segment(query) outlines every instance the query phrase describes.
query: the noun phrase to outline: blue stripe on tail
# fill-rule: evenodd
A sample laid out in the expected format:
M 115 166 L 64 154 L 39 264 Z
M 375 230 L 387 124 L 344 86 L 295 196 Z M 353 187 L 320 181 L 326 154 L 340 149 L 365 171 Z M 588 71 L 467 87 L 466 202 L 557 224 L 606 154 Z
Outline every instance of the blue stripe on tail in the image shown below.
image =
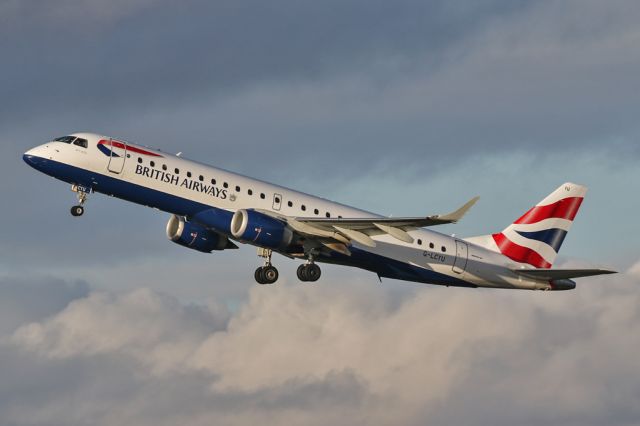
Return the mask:
M 554 228 L 545 230 L 532 232 L 516 231 L 517 233 L 526 238 L 542 242 L 552 247 L 557 254 L 568 232 L 561 229 Z

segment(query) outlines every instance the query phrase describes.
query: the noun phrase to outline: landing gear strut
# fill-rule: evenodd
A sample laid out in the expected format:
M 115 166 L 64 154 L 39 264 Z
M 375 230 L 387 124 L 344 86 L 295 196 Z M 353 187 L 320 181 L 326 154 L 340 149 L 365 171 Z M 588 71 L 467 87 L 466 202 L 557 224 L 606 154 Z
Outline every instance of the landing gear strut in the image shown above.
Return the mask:
M 297 269 L 297 276 L 300 281 L 307 282 L 315 282 L 320 278 L 321 274 L 321 270 L 319 266 L 314 263 L 313 255 L 309 255 L 307 263 L 299 266 Z
M 271 263 L 272 250 L 268 249 L 258 248 L 258 256 L 265 258 L 264 266 L 257 268 L 254 274 L 255 280 L 260 284 L 273 284 L 278 280 L 279 276 L 278 270 L 274 267 Z
M 71 189 L 77 193 L 78 205 L 72 207 L 70 211 L 73 217 L 78 217 L 84 215 L 84 204 L 87 198 L 88 194 L 85 190 L 77 185 L 73 185 Z

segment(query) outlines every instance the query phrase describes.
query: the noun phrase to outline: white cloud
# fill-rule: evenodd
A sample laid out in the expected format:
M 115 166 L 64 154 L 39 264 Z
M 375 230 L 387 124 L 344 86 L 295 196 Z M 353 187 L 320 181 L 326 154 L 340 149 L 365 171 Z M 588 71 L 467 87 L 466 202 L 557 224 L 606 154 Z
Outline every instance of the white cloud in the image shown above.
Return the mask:
M 640 261 L 638 261 L 629 268 L 628 274 L 633 276 L 637 278 L 640 278 Z
M 249 301 L 232 315 L 213 304 L 206 306 L 181 305 L 176 299 L 145 289 L 118 295 L 101 293 L 77 300 L 51 319 L 23 326 L 11 338 L 13 349 L 36 355 L 41 362 L 109 365 L 110 370 L 96 373 L 118 376 L 118 371 L 135 370 L 137 379 L 122 385 L 127 400 L 116 415 L 96 418 L 96 425 L 127 421 L 139 424 L 207 424 L 251 424 L 264 419 L 271 423 L 320 424 L 334 423 L 367 424 L 473 424 L 475 420 L 488 424 L 587 424 L 591 423 L 624 424 L 625 416 L 640 416 L 636 403 L 640 393 L 640 385 L 634 378 L 639 366 L 640 297 L 635 290 L 637 276 L 592 278 L 570 293 L 540 293 L 426 288 L 393 303 L 386 288 L 345 283 L 344 287 L 288 285 L 252 288 Z M 163 386 L 161 408 L 145 392 Z M 186 395 L 197 390 L 198 396 L 185 401 Z M 106 398 L 100 404 L 124 404 Z M 66 395 L 63 382 L 57 392 Z M 163 419 L 162 410 L 173 412 Z M 12 421 L 25 413 L 13 413 Z M 57 420 L 64 423 L 64 412 Z

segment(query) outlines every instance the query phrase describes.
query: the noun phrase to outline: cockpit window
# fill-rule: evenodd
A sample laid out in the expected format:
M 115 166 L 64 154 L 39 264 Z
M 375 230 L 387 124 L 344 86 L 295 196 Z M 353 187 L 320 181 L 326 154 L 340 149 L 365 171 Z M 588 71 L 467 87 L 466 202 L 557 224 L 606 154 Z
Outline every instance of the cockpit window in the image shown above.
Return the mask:
M 75 145 L 80 146 L 84 148 L 87 148 L 88 146 L 88 142 L 86 139 L 78 138 L 72 143 Z
M 54 141 L 66 143 L 71 143 L 77 138 L 74 136 L 65 136 L 61 137 L 54 139 Z

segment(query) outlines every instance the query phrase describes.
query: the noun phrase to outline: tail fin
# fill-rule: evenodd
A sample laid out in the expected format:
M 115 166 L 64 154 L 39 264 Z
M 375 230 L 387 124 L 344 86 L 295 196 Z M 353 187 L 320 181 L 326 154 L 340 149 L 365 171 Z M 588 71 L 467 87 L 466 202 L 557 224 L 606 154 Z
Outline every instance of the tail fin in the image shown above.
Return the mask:
M 547 268 L 551 267 L 581 205 L 587 190 L 585 186 L 569 183 L 565 183 L 501 232 L 487 236 L 478 238 L 477 242 L 483 241 L 486 247 L 499 252 L 517 262 L 529 264 L 537 268 Z M 474 237 L 470 242 L 476 242 Z

